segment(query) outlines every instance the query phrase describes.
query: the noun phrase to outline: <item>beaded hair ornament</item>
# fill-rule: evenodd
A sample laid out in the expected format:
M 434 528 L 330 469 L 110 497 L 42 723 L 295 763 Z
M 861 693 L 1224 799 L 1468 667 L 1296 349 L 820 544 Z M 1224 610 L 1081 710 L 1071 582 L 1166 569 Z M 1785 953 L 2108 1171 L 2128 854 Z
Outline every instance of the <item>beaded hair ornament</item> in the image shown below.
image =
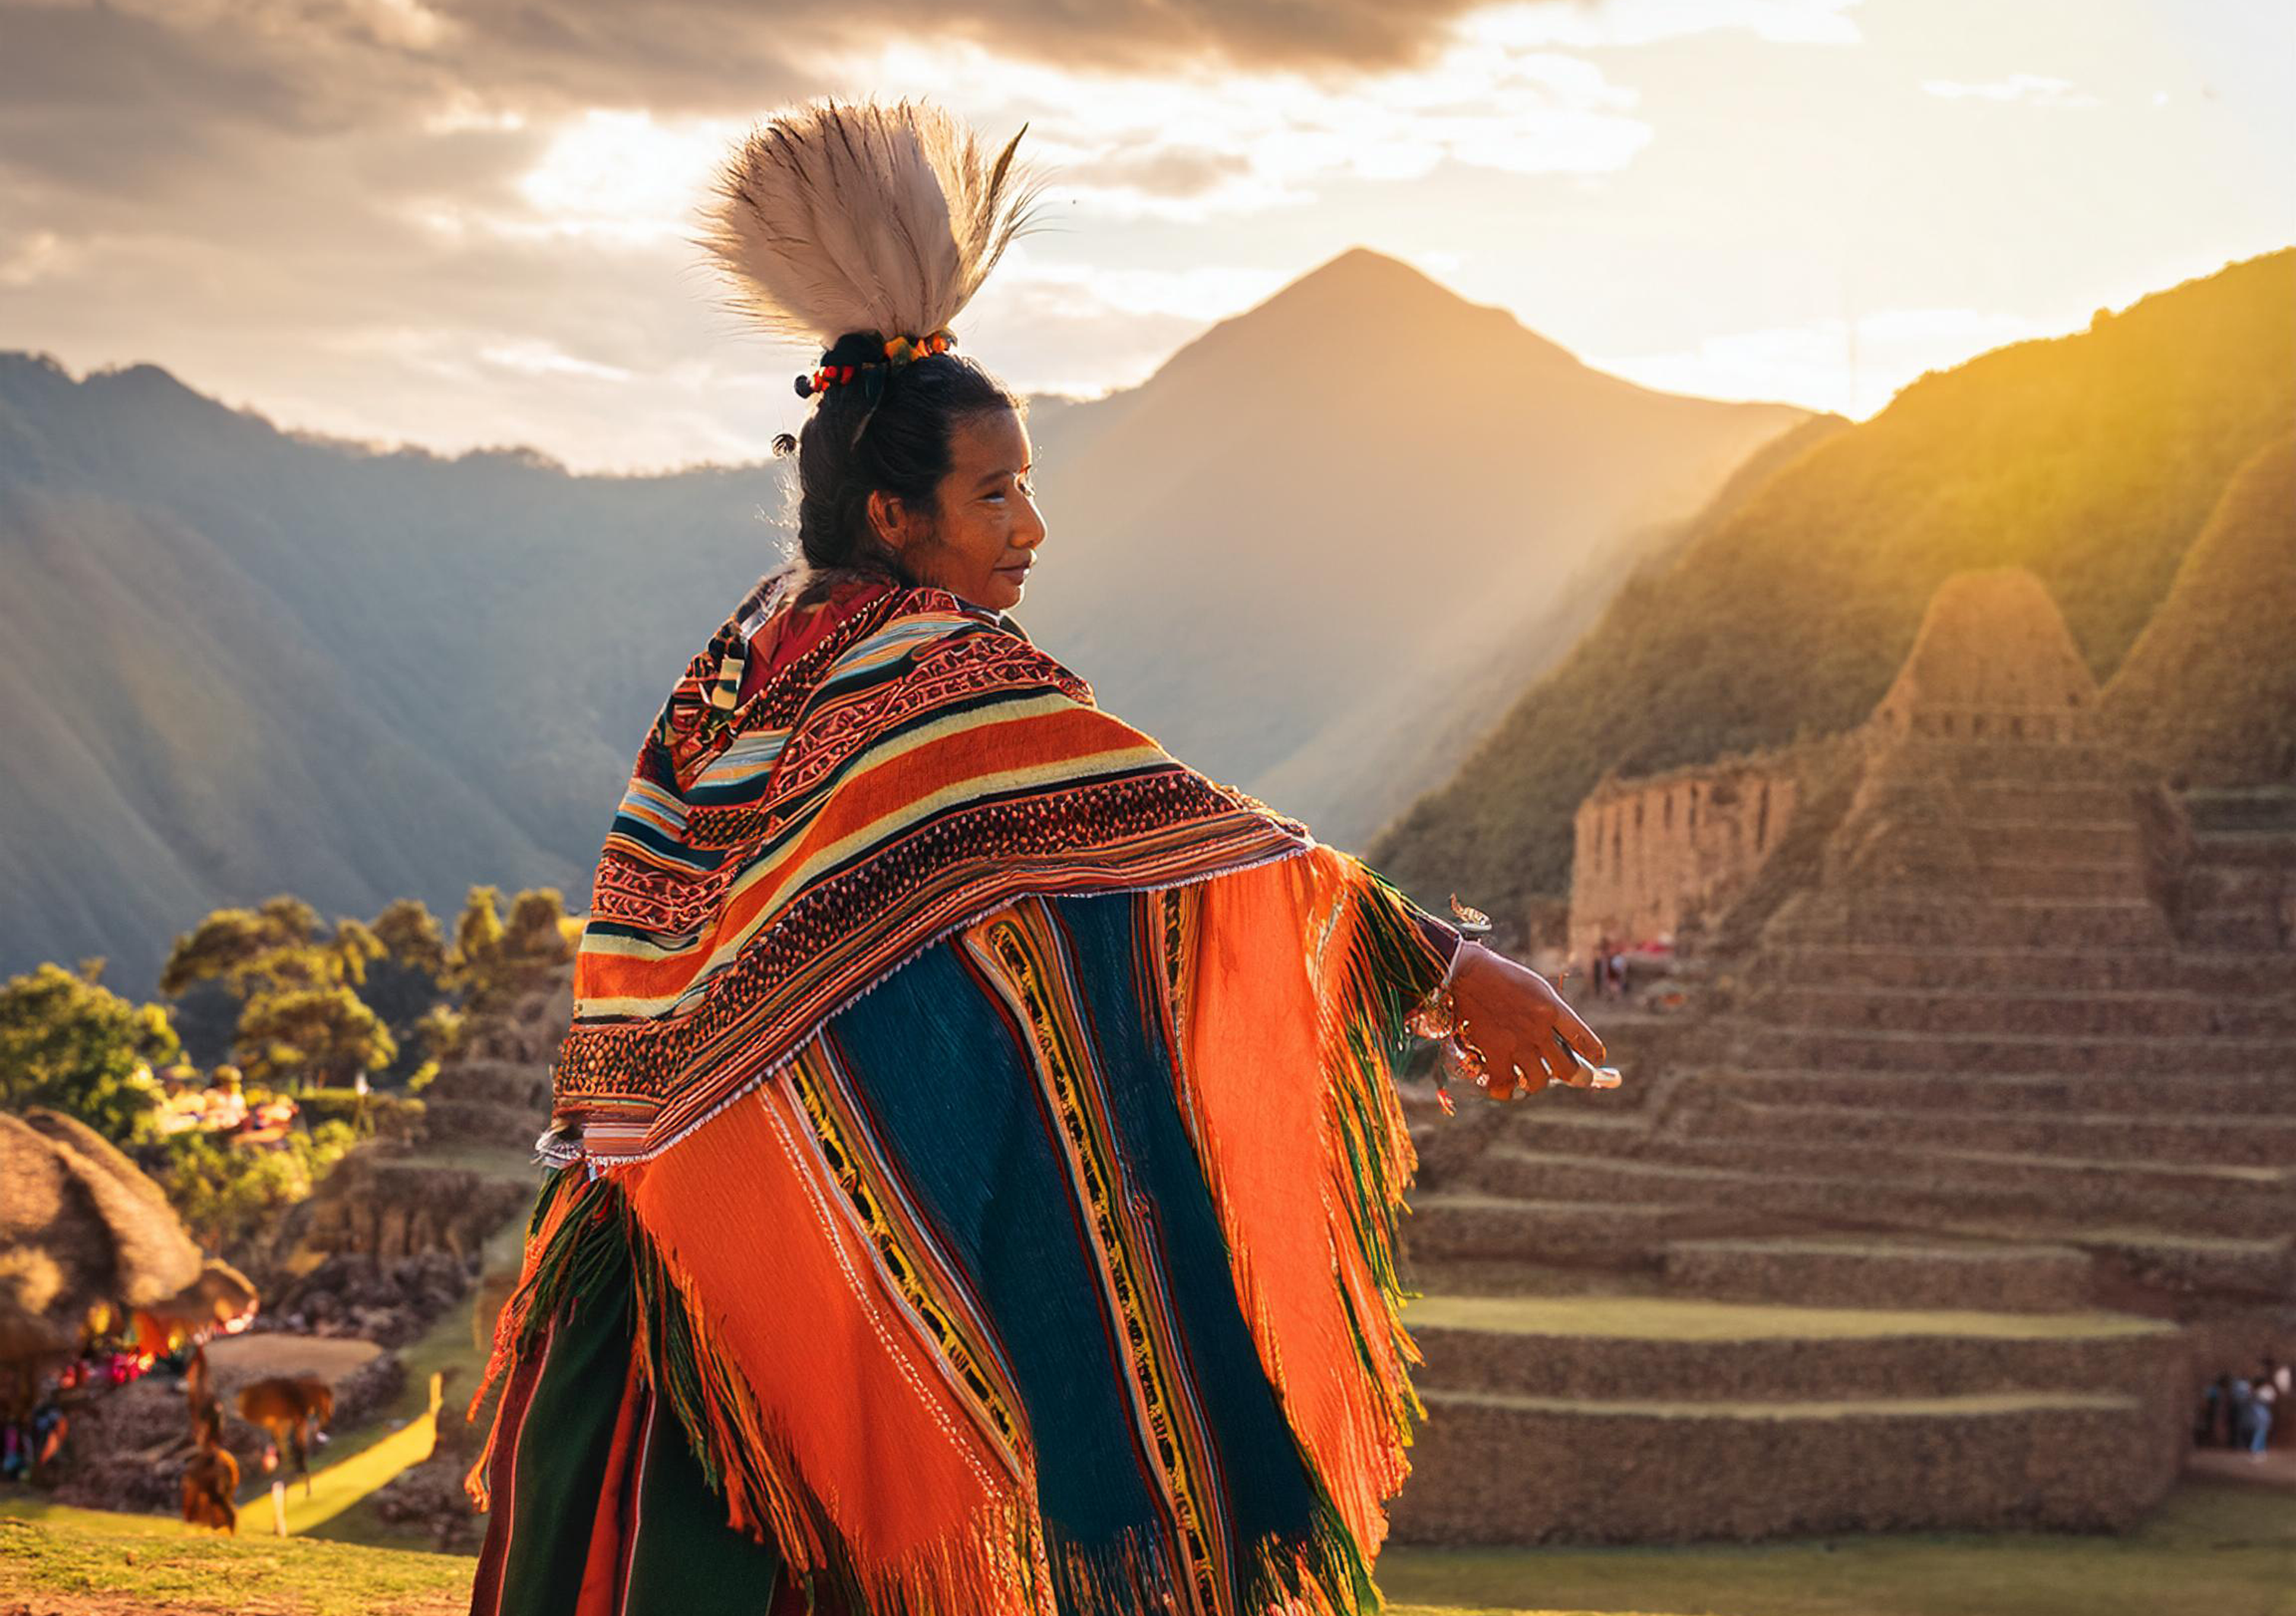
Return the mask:
M 921 337 L 892 336 L 873 349 L 873 332 L 851 332 L 824 355 L 816 370 L 796 377 L 795 391 L 802 398 L 834 387 L 861 381 L 872 406 L 878 401 L 885 378 L 904 366 L 929 355 L 947 352 L 956 345 L 955 334 L 945 328 Z

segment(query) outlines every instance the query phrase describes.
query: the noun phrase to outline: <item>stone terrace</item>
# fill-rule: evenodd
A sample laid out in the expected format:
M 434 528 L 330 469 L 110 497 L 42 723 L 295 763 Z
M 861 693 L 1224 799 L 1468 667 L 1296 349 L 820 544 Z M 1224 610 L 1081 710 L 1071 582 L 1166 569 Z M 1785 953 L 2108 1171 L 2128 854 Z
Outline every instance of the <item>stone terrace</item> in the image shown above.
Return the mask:
M 2296 866 L 2296 800 L 2267 793 L 2180 804 L 2093 738 L 2086 716 L 2095 694 L 2045 594 L 2023 575 L 1987 575 L 1941 592 L 1905 675 L 1862 735 L 1856 787 L 1800 829 L 1819 851 L 1800 879 L 1739 926 L 1687 1018 L 1587 1012 L 1628 1077 L 1618 1092 L 1553 1091 L 1509 1107 L 1464 1096 L 1454 1119 L 1412 1097 L 1423 1172 L 1406 1230 L 1430 1418 L 1396 1522 L 1406 1541 L 1642 1541 L 1880 1528 L 2126 1527 L 2160 1499 L 2175 1475 L 2201 1360 L 2296 1346 L 2296 961 L 2287 931 Z M 1988 658 L 1979 678 L 1939 662 Z

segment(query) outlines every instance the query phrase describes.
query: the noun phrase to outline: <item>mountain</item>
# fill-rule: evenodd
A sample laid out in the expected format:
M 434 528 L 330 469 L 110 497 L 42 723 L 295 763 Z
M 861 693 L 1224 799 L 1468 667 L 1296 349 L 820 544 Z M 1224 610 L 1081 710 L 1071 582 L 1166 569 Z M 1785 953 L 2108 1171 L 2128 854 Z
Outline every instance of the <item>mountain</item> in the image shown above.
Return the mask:
M 1356 248 L 1202 334 L 1137 389 L 1069 410 L 1043 433 L 1037 481 L 1049 527 L 1046 568 L 1018 613 L 1034 636 L 1091 679 L 1100 701 L 1202 769 L 1251 789 L 1339 845 L 1357 844 L 1432 781 L 1455 719 L 1478 733 L 1491 717 L 1487 685 L 1495 674 L 1513 688 L 1554 659 L 1667 526 L 1695 511 L 1753 451 L 1808 417 L 1791 406 L 1719 403 L 1652 391 L 1592 369 L 1499 308 L 1472 304 L 1395 258 Z
M 0 354 L 0 705 L 11 762 L 0 779 L 0 970 L 102 953 L 119 984 L 147 985 L 173 938 L 216 906 L 293 890 L 331 914 L 368 916 L 399 895 L 453 906 L 472 882 L 559 885 L 578 906 L 586 898 L 586 874 L 644 727 L 693 649 L 773 557 L 774 533 L 753 513 L 779 504 L 779 479 L 766 468 L 639 479 L 577 478 L 530 451 L 488 451 L 450 459 L 299 438 L 199 395 L 151 365 L 71 378 L 50 359 Z
M 2086 332 L 2005 347 L 1908 384 L 1882 413 L 1797 455 L 1699 532 L 1663 570 L 1629 581 L 1562 663 L 1527 686 L 1458 771 L 1381 833 L 1368 857 L 1423 898 L 1453 890 L 1513 923 L 1536 898 L 1568 890 L 1572 811 L 1606 771 L 1632 775 L 1852 726 L 1867 716 L 1908 651 L 1926 603 L 1947 574 L 1972 568 L 2023 565 L 2048 585 L 2093 674 L 2111 676 L 2169 594 L 2189 550 L 2244 463 L 2296 424 L 2296 249 L 2248 259 L 2095 318 Z M 2259 617 L 2241 642 L 2263 664 L 2230 699 L 2265 701 L 2285 683 L 2296 641 Z M 2284 544 L 2287 529 L 2242 521 L 2240 543 Z
M 785 468 L 774 463 L 641 477 L 577 476 L 529 448 L 443 456 L 302 435 L 204 397 L 151 364 L 71 376 L 45 356 L 0 353 L 0 720 L 11 745 L 0 799 L 0 972 L 102 953 L 123 988 L 150 983 L 172 939 L 213 907 L 293 890 L 330 915 L 371 915 L 401 895 L 450 908 L 472 882 L 559 886 L 576 906 L 642 731 L 691 653 L 779 552 Z M 1803 412 L 1658 395 L 1593 372 L 1496 309 L 1475 308 L 1392 259 L 1354 251 L 1205 334 L 1139 389 L 1034 410 L 1053 546 L 1020 619 L 1092 680 L 1103 703 L 1208 769 L 1307 817 L 1331 841 L 1365 832 L 1437 768 L 1420 714 L 1453 694 L 1535 672 L 1677 518 Z M 1456 706 L 1453 722 L 1480 722 L 1480 702 Z
M 2135 749 L 2168 774 L 2197 786 L 2226 787 L 2296 783 L 2296 433 L 2288 433 L 2259 448 L 2238 470 L 2176 574 L 2170 591 L 2104 692 L 2106 709 Z

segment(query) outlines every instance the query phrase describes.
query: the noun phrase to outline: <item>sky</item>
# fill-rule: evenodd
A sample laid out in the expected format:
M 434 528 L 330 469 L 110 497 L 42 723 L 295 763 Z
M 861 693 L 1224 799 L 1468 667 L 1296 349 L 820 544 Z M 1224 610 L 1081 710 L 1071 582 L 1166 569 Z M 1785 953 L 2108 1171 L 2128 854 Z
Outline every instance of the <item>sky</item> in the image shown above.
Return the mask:
M 1355 244 L 1393 254 L 1603 369 L 1656 389 L 1872 415 L 1906 382 L 2008 342 L 2084 329 L 2095 313 L 2296 240 L 2296 4 L 2287 0 L 0 0 L 0 348 L 49 353 L 75 373 L 146 361 L 287 428 L 439 451 L 529 445 L 581 472 L 633 472 L 758 459 L 804 415 L 791 381 L 816 357 L 754 330 L 698 243 L 712 176 L 744 135 L 780 106 L 823 94 L 933 98 L 1000 146 L 1014 131 L 1046 180 L 1042 227 L 1019 239 L 955 326 L 962 347 L 1023 390 L 1089 395 L 1138 382 L 1190 339 Z

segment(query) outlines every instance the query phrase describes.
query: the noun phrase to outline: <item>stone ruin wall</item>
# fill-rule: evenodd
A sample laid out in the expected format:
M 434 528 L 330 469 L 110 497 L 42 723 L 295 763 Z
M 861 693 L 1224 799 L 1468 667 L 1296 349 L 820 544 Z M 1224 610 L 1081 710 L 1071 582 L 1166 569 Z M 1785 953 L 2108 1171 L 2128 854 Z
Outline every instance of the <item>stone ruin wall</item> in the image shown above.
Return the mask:
M 1685 922 L 1727 905 L 1760 867 L 1809 793 L 1814 750 L 1806 744 L 1636 779 L 1606 778 L 1581 805 L 1576 816 L 1569 941 L 1570 958 L 1583 961 L 1606 935 L 1617 945 L 1670 937 Z M 2080 658 L 2044 584 L 2026 570 L 2002 567 L 1952 575 L 1936 591 L 1905 665 L 1856 737 L 1870 751 L 1915 742 L 2079 744 L 2091 739 L 2098 686 Z
M 1583 962 L 1605 937 L 1616 947 L 1671 937 L 1685 921 L 1726 901 L 1743 887 L 1785 832 L 1801 794 L 1804 761 L 1794 748 L 1628 781 L 1607 780 L 1582 802 L 1576 816 L 1568 947 L 1570 959 Z

